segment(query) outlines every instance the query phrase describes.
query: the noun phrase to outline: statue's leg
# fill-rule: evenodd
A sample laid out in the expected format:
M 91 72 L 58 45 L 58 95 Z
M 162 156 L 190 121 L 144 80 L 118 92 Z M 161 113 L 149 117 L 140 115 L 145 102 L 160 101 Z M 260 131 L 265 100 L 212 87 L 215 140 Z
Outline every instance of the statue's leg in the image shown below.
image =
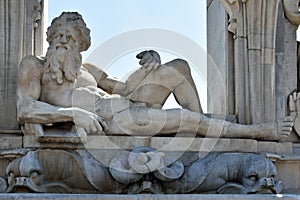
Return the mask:
M 197 112 L 203 113 L 201 106 L 199 97 L 196 86 L 192 77 L 189 65 L 187 62 L 181 59 L 176 59 L 174 60 L 164 64 L 171 67 L 181 74 L 184 78 L 184 80 L 172 90 L 175 98 L 179 105 L 180 105 L 184 108 L 192 111 Z
M 279 123 L 275 122 L 247 125 L 238 124 L 219 119 L 209 118 L 202 114 L 184 109 L 175 109 L 163 110 L 144 107 L 137 107 L 128 109 L 116 114 L 113 118 L 111 123 L 111 134 L 123 134 L 145 136 L 150 136 L 160 134 L 172 134 L 180 132 L 189 133 L 196 133 L 200 136 L 207 137 L 243 138 L 251 138 L 269 140 L 276 140 L 281 139 L 282 134 L 282 130 L 292 130 L 293 120 L 291 117 L 287 117 Z
M 165 110 L 143 107 L 135 107 L 116 114 L 110 123 L 110 134 L 123 134 L 145 136 L 151 136 L 159 134 L 171 134 L 179 132 L 186 132 L 197 133 L 199 123 L 204 115 L 194 112 L 189 111 L 185 109 L 173 109 Z
M 290 116 L 286 116 L 286 117 L 277 121 L 265 123 L 246 125 L 229 122 L 223 120 L 211 118 L 204 117 L 200 123 L 198 131 L 198 135 L 205 135 L 209 137 L 213 137 L 236 138 L 249 138 L 265 140 L 279 140 L 290 135 L 294 124 L 294 118 Z

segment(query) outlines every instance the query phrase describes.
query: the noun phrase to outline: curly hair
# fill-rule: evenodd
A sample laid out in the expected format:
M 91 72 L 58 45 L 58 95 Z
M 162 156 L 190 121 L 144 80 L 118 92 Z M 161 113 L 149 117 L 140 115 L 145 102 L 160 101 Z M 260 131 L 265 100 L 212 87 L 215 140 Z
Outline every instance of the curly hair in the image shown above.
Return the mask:
M 60 16 L 55 18 L 52 22 L 50 27 L 48 27 L 47 32 L 47 40 L 50 46 L 52 45 L 52 42 L 58 29 L 66 24 L 70 24 L 74 26 L 74 28 L 78 30 L 81 35 L 80 40 L 80 51 L 86 51 L 89 47 L 91 43 L 90 31 L 91 30 L 87 28 L 85 23 L 82 17 L 79 13 L 75 12 L 63 12 Z

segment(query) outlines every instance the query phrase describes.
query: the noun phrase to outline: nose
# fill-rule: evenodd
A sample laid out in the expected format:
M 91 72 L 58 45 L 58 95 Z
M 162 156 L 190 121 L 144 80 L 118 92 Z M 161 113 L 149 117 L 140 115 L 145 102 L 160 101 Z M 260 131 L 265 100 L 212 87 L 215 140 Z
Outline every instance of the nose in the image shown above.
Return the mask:
M 264 178 L 263 182 L 264 180 L 264 185 L 268 187 L 274 186 L 275 184 L 274 178 Z
M 18 186 L 24 186 L 28 184 L 28 179 L 25 177 L 19 177 L 15 179 L 15 185 Z
M 67 38 L 66 34 L 62 34 L 60 38 L 60 42 L 63 44 L 66 44 L 67 42 Z

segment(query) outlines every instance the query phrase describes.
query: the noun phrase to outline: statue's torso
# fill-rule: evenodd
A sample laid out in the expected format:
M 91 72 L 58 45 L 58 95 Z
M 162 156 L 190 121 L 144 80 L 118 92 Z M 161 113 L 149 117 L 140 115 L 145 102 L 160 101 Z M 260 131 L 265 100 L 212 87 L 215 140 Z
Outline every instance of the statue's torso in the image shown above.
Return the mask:
M 41 91 L 40 100 L 44 101 L 50 104 L 57 106 L 66 107 L 70 107 L 74 106 L 74 103 L 78 104 L 79 97 L 84 97 L 88 102 L 88 99 L 98 97 L 96 98 L 100 98 L 104 93 L 98 88 L 95 80 L 92 75 L 91 75 L 84 70 L 80 70 L 77 77 L 74 82 L 68 81 L 64 78 L 62 84 L 57 83 L 57 81 L 51 77 L 48 73 L 44 71 L 41 82 Z M 90 91 L 94 87 L 94 93 Z M 95 91 L 98 91 L 97 94 Z

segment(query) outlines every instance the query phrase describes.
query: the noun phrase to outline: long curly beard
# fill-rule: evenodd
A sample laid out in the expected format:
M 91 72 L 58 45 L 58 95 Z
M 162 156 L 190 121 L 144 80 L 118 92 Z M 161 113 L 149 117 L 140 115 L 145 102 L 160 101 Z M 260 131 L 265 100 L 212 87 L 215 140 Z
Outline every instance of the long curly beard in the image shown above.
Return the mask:
M 74 82 L 82 62 L 82 57 L 80 53 L 77 49 L 73 49 L 68 45 L 57 45 L 55 46 L 49 47 L 46 55 L 45 72 L 45 73 L 49 73 L 50 77 L 55 80 L 59 84 L 63 84 L 64 82 L 65 81 Z

